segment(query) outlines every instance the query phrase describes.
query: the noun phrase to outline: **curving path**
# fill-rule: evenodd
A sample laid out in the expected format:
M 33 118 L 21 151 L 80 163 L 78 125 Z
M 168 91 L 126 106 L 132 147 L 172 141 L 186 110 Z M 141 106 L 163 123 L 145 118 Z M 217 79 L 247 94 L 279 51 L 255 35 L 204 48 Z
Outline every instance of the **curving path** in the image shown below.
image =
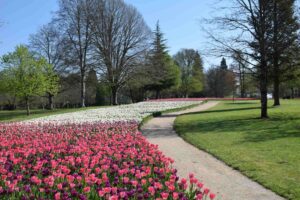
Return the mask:
M 158 145 L 160 150 L 167 156 L 173 158 L 175 161 L 174 166 L 178 171 L 178 175 L 181 177 L 188 177 L 188 173 L 193 172 L 197 178 L 205 184 L 209 188 L 218 195 L 218 199 L 227 200 L 282 200 L 284 199 L 271 191 L 266 189 L 262 186 L 246 177 L 239 172 L 233 169 L 209 154 L 194 147 L 186 142 L 175 133 L 173 126 L 176 116 L 191 112 L 197 112 L 205 110 L 217 105 L 218 102 L 209 102 L 184 111 L 165 114 L 160 117 L 154 118 L 146 123 L 141 130 L 151 143 Z

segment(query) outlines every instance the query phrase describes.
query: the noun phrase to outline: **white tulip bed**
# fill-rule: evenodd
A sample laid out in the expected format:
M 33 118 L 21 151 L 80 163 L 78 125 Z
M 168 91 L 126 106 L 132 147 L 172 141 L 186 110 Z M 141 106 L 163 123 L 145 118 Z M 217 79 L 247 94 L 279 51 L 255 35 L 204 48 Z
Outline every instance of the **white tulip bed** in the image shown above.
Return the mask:
M 125 105 L 93 109 L 71 113 L 69 113 L 54 115 L 34 119 L 23 122 L 24 123 L 36 123 L 41 124 L 45 123 L 66 124 L 73 124 L 90 123 L 99 122 L 103 123 L 126 122 L 135 122 L 139 123 L 146 117 L 156 112 L 163 111 L 185 107 L 200 103 L 202 101 L 153 101 L 149 101 L 147 102 L 143 102 Z

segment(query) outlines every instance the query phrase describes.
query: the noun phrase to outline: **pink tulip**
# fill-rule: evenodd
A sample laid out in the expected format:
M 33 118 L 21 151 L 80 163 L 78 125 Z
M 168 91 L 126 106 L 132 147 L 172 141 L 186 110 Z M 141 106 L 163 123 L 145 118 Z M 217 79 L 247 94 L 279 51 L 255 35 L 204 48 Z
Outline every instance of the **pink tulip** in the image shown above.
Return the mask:
M 155 190 L 154 187 L 150 186 L 149 188 L 148 186 L 148 192 L 153 196 L 155 194 Z
M 174 200 L 177 200 L 179 198 L 179 194 L 176 192 L 174 192 L 172 196 Z
M 167 193 L 163 193 L 165 192 L 161 193 L 161 196 L 163 200 L 169 199 L 168 198 L 169 194 Z
M 55 200 L 60 200 L 62 198 L 60 197 L 61 195 L 59 192 L 55 194 Z
M 89 193 L 90 191 L 90 187 L 86 187 L 82 190 L 86 193 Z

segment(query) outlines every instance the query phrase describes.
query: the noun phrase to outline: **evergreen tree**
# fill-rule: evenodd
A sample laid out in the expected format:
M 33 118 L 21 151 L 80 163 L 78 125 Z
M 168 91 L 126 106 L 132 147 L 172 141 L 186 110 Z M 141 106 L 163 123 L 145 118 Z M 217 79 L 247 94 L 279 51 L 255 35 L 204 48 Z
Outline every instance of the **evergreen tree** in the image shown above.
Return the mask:
M 160 92 L 165 89 L 167 89 L 178 85 L 180 80 L 180 72 L 179 68 L 168 54 L 167 48 L 165 42 L 167 41 L 163 38 L 163 34 L 160 29 L 159 23 L 157 23 L 156 28 L 154 32 L 154 38 L 148 61 L 147 71 L 149 76 L 149 81 L 145 88 L 152 90 L 156 92 L 156 98 L 160 98 Z
M 193 94 L 194 93 L 201 92 L 203 90 L 204 84 L 204 79 L 203 66 L 203 62 L 197 50 L 195 56 L 194 60 L 194 64 L 192 70 L 192 83 L 191 85 Z
M 225 58 L 223 57 L 221 61 L 220 68 L 224 70 L 227 70 L 228 68 L 227 63 Z
M 272 12 L 269 17 L 272 22 L 272 27 L 274 28 L 270 32 L 270 58 L 272 66 L 271 73 L 271 77 L 273 81 L 273 91 L 274 105 L 276 106 L 280 105 L 280 94 L 279 92 L 280 84 L 288 79 L 288 75 L 298 67 L 298 65 L 293 64 L 293 57 L 298 56 L 299 51 L 298 46 L 298 31 L 299 27 L 298 20 L 295 13 L 295 0 L 273 0 L 273 4 L 270 8 Z

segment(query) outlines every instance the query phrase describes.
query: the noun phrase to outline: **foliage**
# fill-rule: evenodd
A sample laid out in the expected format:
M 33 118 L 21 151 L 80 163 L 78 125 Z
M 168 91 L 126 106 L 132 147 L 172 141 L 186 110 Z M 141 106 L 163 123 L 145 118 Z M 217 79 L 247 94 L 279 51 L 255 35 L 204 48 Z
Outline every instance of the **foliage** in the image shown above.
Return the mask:
M 177 87 L 180 82 L 180 72 L 179 68 L 168 54 L 166 45 L 165 44 L 165 39 L 163 38 L 163 34 L 160 29 L 159 23 L 157 23 L 156 28 L 154 32 L 154 39 L 152 43 L 152 49 L 150 50 L 150 54 L 148 58 L 147 71 L 149 78 L 149 82 L 146 87 L 150 90 L 154 90 L 156 93 L 156 98 L 159 98 L 161 91 L 172 87 Z
M 294 98 L 298 96 L 296 95 L 300 95 L 300 90 L 299 92 L 300 84 L 300 69 L 298 69 L 296 70 L 286 74 L 286 76 L 288 80 L 282 83 L 280 89 L 283 98 Z
M 272 21 L 273 25 L 273 30 L 268 34 L 271 36 L 269 42 L 271 47 L 269 51 L 270 60 L 272 65 L 270 75 L 272 80 L 273 86 L 273 91 L 274 105 L 280 105 L 280 85 L 283 81 L 288 80 L 289 74 L 296 70 L 299 66 L 299 61 L 294 61 L 299 59 L 299 40 L 298 35 L 299 27 L 299 23 L 295 8 L 295 0 L 276 0 L 270 8 L 272 12 L 270 17 Z
M 110 100 L 109 98 L 111 94 L 110 88 L 105 82 L 101 82 L 97 84 L 96 93 L 96 105 L 100 106 L 104 105 L 108 105 L 110 104 Z
M 25 46 L 18 46 L 14 52 L 3 56 L 3 62 L 4 70 L 2 71 L 3 81 L 5 82 L 3 87 L 6 92 L 16 96 L 26 101 L 27 107 L 27 113 L 29 116 L 29 102 L 31 97 L 42 95 L 47 91 L 53 92 L 53 94 L 57 92 L 58 88 L 57 84 L 58 82 L 58 78 L 56 74 L 52 71 L 52 67 L 47 63 L 45 59 L 41 58 L 39 59 L 35 59 Z
M 59 91 L 59 78 L 58 74 L 54 71 L 52 65 L 50 64 L 46 64 L 45 60 L 44 62 L 43 60 L 44 64 L 43 62 L 44 69 L 43 70 L 43 74 L 45 77 L 44 83 L 45 85 L 45 91 L 49 94 L 53 96 L 57 95 L 57 94 Z
M 207 72 L 206 73 L 206 92 L 208 96 L 219 97 L 225 97 L 231 95 L 235 92 L 236 86 L 235 79 L 235 75 L 233 71 L 228 69 L 224 69 L 224 59 L 225 61 L 224 57 L 221 62 L 221 64 L 222 65 L 209 68 Z
M 175 62 L 179 67 L 181 71 L 181 83 L 179 89 L 180 93 L 185 97 L 187 97 L 192 94 L 197 93 L 202 91 L 203 87 L 204 78 L 203 69 L 203 62 L 198 52 L 192 49 L 183 49 L 177 53 L 173 58 Z
M 189 114 L 178 117 L 175 122 L 175 128 L 179 135 L 191 144 L 212 154 L 234 168 L 273 191 L 289 199 L 295 200 L 300 198 L 300 175 L 299 171 L 300 161 L 299 147 L 300 139 L 299 127 L 300 119 L 300 114 L 299 110 L 300 104 L 300 100 L 282 100 L 282 107 L 269 107 L 270 118 L 266 120 L 262 120 L 256 117 L 260 111 L 260 101 L 221 102 L 215 107 L 210 110 L 197 113 Z

